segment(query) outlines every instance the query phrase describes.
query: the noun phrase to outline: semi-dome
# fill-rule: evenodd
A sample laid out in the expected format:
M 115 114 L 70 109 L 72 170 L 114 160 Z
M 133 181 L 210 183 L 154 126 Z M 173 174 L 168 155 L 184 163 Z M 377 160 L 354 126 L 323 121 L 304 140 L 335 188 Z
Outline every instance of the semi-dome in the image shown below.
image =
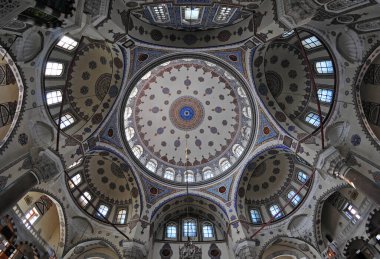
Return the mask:
M 131 152 L 141 166 L 154 175 L 179 182 L 196 182 L 206 180 L 231 170 L 244 154 L 252 136 L 251 131 L 253 126 L 254 114 L 248 92 L 242 82 L 230 71 L 216 63 L 197 58 L 179 58 L 162 63 L 146 72 L 134 86 L 126 99 L 124 118 L 125 137 Z

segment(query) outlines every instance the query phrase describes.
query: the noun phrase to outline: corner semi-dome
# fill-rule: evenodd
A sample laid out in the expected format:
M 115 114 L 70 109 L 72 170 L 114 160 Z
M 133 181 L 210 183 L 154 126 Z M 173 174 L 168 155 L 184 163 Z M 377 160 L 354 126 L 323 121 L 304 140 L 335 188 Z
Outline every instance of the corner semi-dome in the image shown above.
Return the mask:
M 133 86 L 125 101 L 124 120 L 125 138 L 130 151 L 134 158 L 148 173 L 170 181 L 183 182 L 196 182 L 207 180 L 230 171 L 244 155 L 251 141 L 254 116 L 253 106 L 247 90 L 243 83 L 230 71 L 216 63 L 197 58 L 179 58 L 164 62 L 145 72 Z

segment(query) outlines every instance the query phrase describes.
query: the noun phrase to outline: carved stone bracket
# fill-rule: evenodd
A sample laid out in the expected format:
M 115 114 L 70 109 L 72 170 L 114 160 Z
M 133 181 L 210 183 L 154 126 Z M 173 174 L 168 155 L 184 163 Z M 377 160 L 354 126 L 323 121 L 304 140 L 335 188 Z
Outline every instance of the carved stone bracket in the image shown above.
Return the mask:
M 257 249 L 255 241 L 251 241 L 247 240 L 237 244 L 233 247 L 234 253 L 237 259 L 252 259 L 257 258 L 255 249 Z
M 46 182 L 56 177 L 62 173 L 64 169 L 61 161 L 59 157 L 51 151 L 49 150 L 44 150 L 39 152 L 37 157 L 36 158 L 32 160 L 32 171 L 37 177 L 40 183 L 41 182 Z
M 346 162 L 344 158 L 341 154 L 335 147 L 331 146 L 321 153 L 319 155 L 317 162 L 315 166 L 318 171 L 325 174 L 331 175 L 335 177 L 340 177 L 344 175 L 345 173 L 349 168 L 346 164 Z
M 123 254 L 124 258 L 137 259 L 142 259 L 146 258 L 147 254 L 147 250 L 144 245 L 137 242 L 133 242 L 123 241 L 121 244 L 123 248 Z

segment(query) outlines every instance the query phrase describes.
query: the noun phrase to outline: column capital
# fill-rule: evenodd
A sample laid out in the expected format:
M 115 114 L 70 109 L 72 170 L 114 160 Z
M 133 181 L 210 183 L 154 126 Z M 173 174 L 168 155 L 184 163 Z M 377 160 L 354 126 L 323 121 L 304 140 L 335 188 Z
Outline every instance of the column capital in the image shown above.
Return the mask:
M 138 242 L 132 241 L 122 241 L 121 244 L 123 248 L 123 255 L 125 258 L 138 259 L 142 259 L 147 257 L 148 252 L 144 245 Z
M 43 182 L 47 182 L 52 179 L 54 178 L 64 171 L 64 169 L 60 158 L 50 150 L 46 149 L 47 150 L 40 151 L 35 159 L 33 159 L 33 164 L 31 170 L 37 177 L 40 183 Z
M 278 20 L 290 28 L 296 28 L 310 22 L 310 21 L 316 13 L 319 7 L 317 4 L 312 1 L 304 0 L 276 0 L 277 12 Z
M 315 166 L 317 170 L 325 174 L 331 175 L 335 177 L 340 177 L 344 175 L 345 173 L 349 168 L 346 164 L 346 160 L 345 159 L 341 154 L 335 147 L 331 146 L 319 154 L 318 159 Z
M 245 240 L 243 241 L 238 243 L 233 246 L 233 250 L 236 257 L 236 258 L 243 259 L 252 259 L 256 258 L 257 254 L 256 253 L 255 248 L 257 248 L 256 243 L 254 240 Z

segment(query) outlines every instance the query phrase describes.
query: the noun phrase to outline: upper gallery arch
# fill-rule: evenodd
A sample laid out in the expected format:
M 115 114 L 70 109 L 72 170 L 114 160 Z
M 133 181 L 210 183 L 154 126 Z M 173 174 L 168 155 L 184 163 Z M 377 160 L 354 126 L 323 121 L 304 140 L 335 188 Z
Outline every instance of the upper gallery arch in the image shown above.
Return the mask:
M 243 81 L 231 70 L 214 60 L 201 56 L 197 57 L 174 56 L 167 60 L 163 60 L 146 70 L 133 82 L 129 92 L 124 100 L 123 125 L 124 136 L 128 148 L 132 156 L 146 172 L 167 181 L 185 184 L 187 181 L 191 184 L 209 179 L 230 172 L 245 155 L 252 141 L 254 124 L 256 114 L 252 99 Z
M 58 39 L 45 61 L 42 72 L 44 80 L 43 84 L 43 88 L 45 103 L 54 124 L 58 126 L 60 131 L 75 138 L 80 141 L 86 140 L 96 129 L 102 122 L 107 115 L 114 103 L 120 91 L 125 71 L 125 62 L 122 50 L 118 45 L 109 43 L 105 41 L 93 40 L 86 37 L 79 39 L 69 35 L 64 35 Z
M 258 48 L 254 55 L 252 66 L 253 76 L 258 94 L 267 109 L 275 118 L 282 128 L 295 138 L 300 140 L 305 138 L 311 134 L 319 131 L 322 123 L 326 124 L 334 104 L 337 82 L 335 70 L 336 70 L 334 59 L 327 47 L 319 36 L 313 34 L 305 30 L 298 30 L 298 35 L 295 31 L 291 31 L 265 44 Z M 314 78 L 315 89 L 312 82 L 312 77 Z
M 6 52 L 6 48 L 0 46 L 0 54 L 2 58 L 0 61 L 0 112 L 0 152 L 4 146 L 10 138 L 14 131 L 21 113 L 22 107 L 24 100 L 24 84 L 21 75 L 17 66 L 10 54 Z

